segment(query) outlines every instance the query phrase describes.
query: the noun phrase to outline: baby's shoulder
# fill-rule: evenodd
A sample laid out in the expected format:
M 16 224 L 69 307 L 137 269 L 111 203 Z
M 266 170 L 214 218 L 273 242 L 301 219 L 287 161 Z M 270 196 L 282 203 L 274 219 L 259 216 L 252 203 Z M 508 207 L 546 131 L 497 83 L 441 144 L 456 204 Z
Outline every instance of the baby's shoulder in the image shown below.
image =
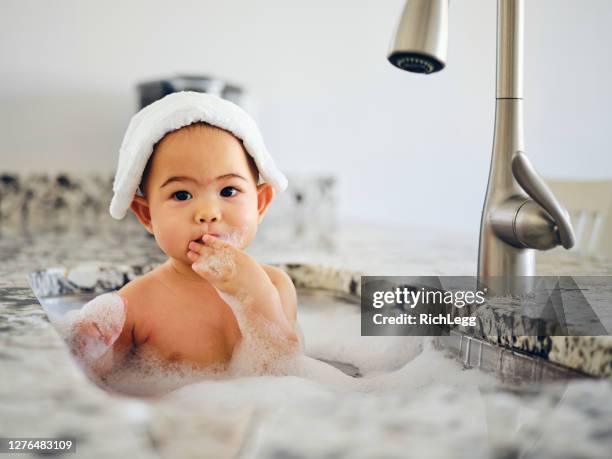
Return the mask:
M 291 281 L 289 275 L 283 270 L 277 267 L 269 265 L 264 264 L 260 264 L 260 265 L 268 275 L 270 279 L 275 285 L 279 283 L 286 282 L 287 280 Z
M 151 271 L 132 280 L 127 283 L 120 289 L 117 292 L 119 295 L 127 297 L 134 296 L 141 296 L 146 293 L 150 291 L 155 284 L 154 273 Z
M 136 318 L 143 305 L 154 305 L 159 295 L 159 284 L 155 270 L 153 270 L 128 282 L 116 292 L 122 297 L 127 299 L 128 307 L 128 311 L 132 317 Z
M 117 292 L 122 298 L 126 299 L 126 324 L 130 329 L 133 335 L 132 339 L 137 343 L 141 343 L 146 341 L 150 328 L 147 311 L 152 306 L 156 304 L 156 293 L 158 285 L 154 271 L 151 271 L 130 281 L 121 288 Z

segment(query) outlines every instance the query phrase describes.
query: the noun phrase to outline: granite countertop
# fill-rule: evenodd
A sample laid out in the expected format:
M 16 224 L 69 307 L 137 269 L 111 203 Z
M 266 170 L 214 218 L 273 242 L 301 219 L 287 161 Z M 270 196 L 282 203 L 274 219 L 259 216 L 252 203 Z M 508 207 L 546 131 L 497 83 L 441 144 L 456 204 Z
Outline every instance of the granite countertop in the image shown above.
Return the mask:
M 99 262 L 135 265 L 157 264 L 166 259 L 153 240 L 139 227 L 120 223 L 95 230 L 63 232 L 43 231 L 0 234 L 0 331 L 2 373 L 12 375 L 0 382 L 0 396 L 3 413 L 0 420 L 0 431 L 33 432 L 31 422 L 42 412 L 46 418 L 44 428 L 40 425 L 39 433 L 51 436 L 67 432 L 81 419 L 88 418 L 88 447 L 100 457 L 128 454 L 133 457 L 158 457 L 154 445 L 142 427 L 143 405 L 134 400 L 112 398 L 92 384 L 75 365 L 70 365 L 65 345 L 49 323 L 26 281 L 26 272 L 57 267 Z M 271 238 L 251 246 L 248 251 L 261 263 L 309 263 L 327 265 L 372 275 L 425 276 L 472 276 L 476 270 L 477 237 L 450 235 L 445 232 L 386 226 L 370 222 L 343 224 L 319 241 L 310 240 L 306 243 L 278 244 Z M 549 253 L 539 257 L 537 271 L 538 275 L 612 275 L 612 260 L 584 260 L 560 253 Z M 603 339 L 594 345 L 584 337 L 580 337 L 580 342 L 570 349 L 560 342 L 548 355 L 551 360 L 574 367 L 577 361 L 596 361 L 593 367 L 601 367 L 601 357 L 610 360 L 612 343 Z M 584 351 L 589 346 L 594 347 L 591 359 L 584 359 Z M 46 357 L 29 360 L 23 356 L 30 352 Z M 62 406 L 69 414 L 57 412 L 56 406 Z

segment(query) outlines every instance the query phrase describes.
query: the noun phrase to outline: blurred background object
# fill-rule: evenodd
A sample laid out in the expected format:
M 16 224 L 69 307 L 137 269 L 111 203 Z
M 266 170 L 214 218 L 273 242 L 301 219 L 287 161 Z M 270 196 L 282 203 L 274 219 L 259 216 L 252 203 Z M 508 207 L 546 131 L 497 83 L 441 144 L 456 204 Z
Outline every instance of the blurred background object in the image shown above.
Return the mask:
M 208 93 L 221 97 L 242 106 L 243 104 L 243 90 L 239 87 L 235 85 L 229 84 L 221 80 L 206 76 L 197 76 L 193 75 L 189 76 L 182 75 L 176 77 L 145 82 L 138 84 L 139 102 L 139 108 L 142 108 L 163 97 L 174 92 L 187 91 L 192 91 Z
M 41 232 L 51 232 L 74 231 L 95 234 L 116 230 L 122 227 L 153 237 L 141 225 L 130 210 L 122 221 L 111 219 L 108 209 L 112 194 L 113 175 L 92 174 L 57 174 L 37 173 L 20 175 L 4 173 L 0 175 L 0 235 L 28 234 L 34 237 Z M 332 236 L 337 224 L 337 202 L 335 180 L 332 176 L 288 176 L 289 186 L 285 193 L 276 194 L 274 200 L 258 229 L 258 234 L 252 245 L 262 247 L 270 245 L 276 247 L 330 248 L 334 245 Z

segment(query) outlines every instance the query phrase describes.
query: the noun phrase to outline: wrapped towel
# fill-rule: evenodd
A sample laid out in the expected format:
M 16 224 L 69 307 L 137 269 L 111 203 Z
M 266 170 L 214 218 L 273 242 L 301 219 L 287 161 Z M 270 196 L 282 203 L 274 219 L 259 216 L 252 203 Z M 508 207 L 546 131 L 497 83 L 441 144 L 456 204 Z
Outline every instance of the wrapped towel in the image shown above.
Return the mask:
M 210 94 L 188 91 L 184 91 L 170 94 L 145 107 L 133 116 L 126 131 L 120 150 L 118 166 L 113 185 L 114 194 L 109 209 L 112 217 L 119 220 L 124 217 L 138 189 L 144 169 L 156 143 L 168 133 L 196 122 L 202 121 L 231 132 L 242 141 L 247 153 L 253 157 L 263 181 L 271 184 L 278 193 L 284 191 L 287 186 L 287 179 L 277 167 L 265 146 L 260 132 L 254 120 L 239 106 L 231 102 Z

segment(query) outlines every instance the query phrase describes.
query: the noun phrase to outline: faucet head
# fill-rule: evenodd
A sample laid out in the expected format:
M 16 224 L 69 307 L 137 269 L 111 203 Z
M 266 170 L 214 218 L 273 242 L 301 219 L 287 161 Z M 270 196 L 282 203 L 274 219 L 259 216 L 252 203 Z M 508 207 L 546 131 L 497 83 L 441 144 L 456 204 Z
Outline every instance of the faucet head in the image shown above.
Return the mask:
M 398 24 L 391 43 L 388 59 L 394 66 L 406 71 L 429 74 L 443 69 L 446 63 L 448 43 L 448 20 L 449 0 L 407 0 L 401 17 Z

